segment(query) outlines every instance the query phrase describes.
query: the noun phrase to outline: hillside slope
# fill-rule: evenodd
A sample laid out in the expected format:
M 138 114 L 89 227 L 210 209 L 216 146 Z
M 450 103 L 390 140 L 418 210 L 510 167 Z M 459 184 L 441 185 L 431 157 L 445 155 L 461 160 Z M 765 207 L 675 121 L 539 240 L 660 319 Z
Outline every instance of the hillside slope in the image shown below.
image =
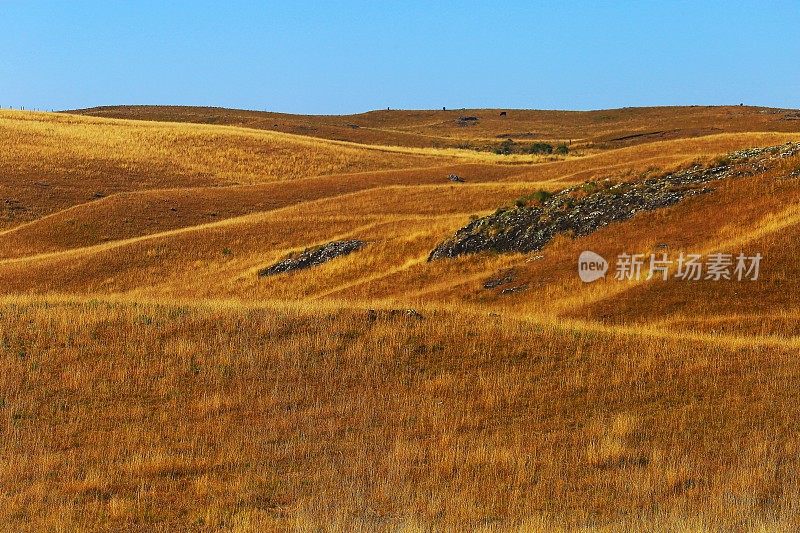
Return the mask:
M 709 106 L 630 108 L 592 111 L 555 111 L 474 109 L 431 111 L 382 110 L 352 115 L 324 116 L 297 115 L 205 107 L 157 106 L 108 106 L 67 112 L 100 117 L 206 124 L 230 125 L 370 144 L 430 147 L 484 146 L 498 143 L 501 139 L 512 138 L 521 142 L 534 142 L 539 140 L 572 141 L 579 145 L 612 148 L 670 139 L 695 137 L 721 133 L 752 132 L 800 132 L 800 111 L 746 106 Z
M 791 530 L 799 528 L 800 482 L 797 475 L 800 320 L 800 155 L 784 143 L 800 141 L 791 112 L 743 107 L 634 109 L 584 113 L 522 111 L 376 112 L 346 117 L 304 117 L 214 109 L 121 107 L 85 111 L 103 117 L 0 111 L 0 192 L 5 210 L 0 248 L 0 458 L 0 530 L 172 531 L 357 530 Z M 764 256 L 758 280 L 616 280 L 615 261 L 620 254 L 718 253 Z M 542 208 L 550 193 L 560 200 L 521 222 L 545 225 L 575 215 L 603 221 L 584 233 L 570 221 L 534 248 L 500 248 L 428 262 L 432 250 L 469 224 Z M 573 139 L 574 150 L 567 156 L 503 155 L 453 147 L 466 142 L 478 146 L 529 131 L 549 139 Z M 299 252 L 346 239 L 364 242 L 353 252 L 310 268 L 263 277 L 258 272 Z M 607 277 L 585 284 L 578 275 L 578 256 L 588 249 L 610 260 Z M 635 203 L 642 188 L 670 201 Z M 671 178 L 707 174 L 720 178 L 685 183 Z M 480 117 L 476 125 L 457 125 L 466 112 Z M 492 243 L 503 227 L 486 227 L 483 236 Z M 599 190 L 630 200 L 596 199 Z
M 480 162 L 477 154 L 428 150 L 401 150 L 332 142 L 293 135 L 244 129 L 97 119 L 72 115 L 10 111 L 0 111 L 0 146 L 4 154 L 0 162 L 0 185 L 6 198 L 0 216 L 6 227 L 29 221 L 58 210 L 116 193 L 166 188 L 213 187 L 262 183 L 328 174 L 428 166 L 465 161 Z

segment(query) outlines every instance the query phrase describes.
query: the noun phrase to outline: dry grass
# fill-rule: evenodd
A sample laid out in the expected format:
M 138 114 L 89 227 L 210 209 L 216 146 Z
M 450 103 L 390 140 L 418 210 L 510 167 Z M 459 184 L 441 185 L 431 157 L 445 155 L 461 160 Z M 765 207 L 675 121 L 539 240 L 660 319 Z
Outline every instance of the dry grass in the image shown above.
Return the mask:
M 797 132 L 800 127 L 791 118 L 793 111 L 742 106 L 633 108 L 584 112 L 524 110 L 508 110 L 504 117 L 495 109 L 472 109 L 441 111 L 383 111 L 341 116 L 305 116 L 214 108 L 157 106 L 114 106 L 75 111 L 84 115 L 154 121 L 185 122 L 201 124 L 231 125 L 369 144 L 420 147 L 456 147 L 466 145 L 480 147 L 495 145 L 505 138 L 511 138 L 522 144 L 540 141 L 571 142 L 573 147 L 615 148 L 664 140 L 701 137 L 721 133 L 752 132 Z M 480 119 L 467 126 L 458 118 L 472 116 Z
M 489 255 L 426 263 L 431 248 L 470 219 L 537 189 L 556 190 L 591 178 L 627 179 L 710 160 L 735 149 L 785 142 L 792 133 L 760 131 L 779 123 L 780 114 L 745 108 L 661 110 L 618 111 L 573 115 L 527 113 L 509 122 L 487 117 L 478 127 L 457 129 L 437 113 L 368 114 L 359 129 L 328 123 L 341 118 L 284 118 L 282 133 L 215 125 L 139 122 L 46 114 L 0 112 L 0 188 L 27 208 L 11 210 L 0 236 L 0 453 L 0 531 L 198 531 L 329 530 L 352 531 L 792 530 L 798 528 L 798 363 L 800 178 L 783 179 L 800 169 L 800 158 L 789 158 L 760 175 L 715 184 L 715 191 L 575 240 L 562 236 L 537 255 Z M 600 282 L 586 286 L 577 279 L 574 262 L 583 248 L 614 258 L 619 251 L 650 252 L 662 242 L 677 251 L 761 252 L 765 257 L 760 283 Z M 455 150 L 450 143 L 467 137 L 484 142 L 502 125 L 517 131 L 547 126 L 554 137 L 583 131 L 583 155 L 548 163 Z M 317 268 L 263 279 L 256 272 L 290 252 L 344 237 L 364 239 L 365 249 Z M 512 294 L 482 288 L 483 281 L 511 269 L 527 290 Z M 276 116 L 220 114 L 219 123 L 263 129 Z M 306 120 L 318 129 L 308 134 L 333 139 L 343 127 L 372 146 L 293 135 Z M 158 119 L 211 122 L 204 111 L 189 117 L 174 110 Z M 630 131 L 680 133 L 613 141 Z M 388 314 L 413 306 L 425 320 Z M 464 185 L 445 181 L 450 172 L 466 178 Z M 718 126 L 724 133 L 694 137 Z
M 0 149 L 4 155 L 0 163 L 0 185 L 8 200 L 3 207 L 2 217 L 7 227 L 110 194 L 153 189 L 241 185 L 290 180 L 324 174 L 347 173 L 396 168 L 423 167 L 466 160 L 478 162 L 497 157 L 465 151 L 364 146 L 284 134 L 243 129 L 175 124 L 159 124 L 52 114 L 0 111 Z M 531 162 L 536 160 L 529 156 L 524 161 Z
M 792 429 L 798 413 L 795 349 L 730 348 L 714 343 L 642 338 L 499 318 L 484 320 L 457 312 L 434 312 L 423 321 L 392 320 L 369 323 L 363 311 L 286 310 L 228 306 L 175 306 L 95 302 L 71 303 L 15 299 L 2 305 L 2 419 L 2 522 L 32 529 L 305 529 L 391 530 L 436 527 L 461 529 L 642 527 L 749 529 L 757 525 L 796 527 L 798 439 Z
M 181 187 L 197 185 L 257 183 L 341 172 L 355 172 L 379 169 L 418 166 L 435 160 L 436 155 L 458 157 L 459 151 L 365 147 L 354 144 L 313 139 L 306 137 L 238 128 L 96 119 L 69 115 L 2 111 L 2 122 L 4 161 L 7 165 L 18 164 L 42 165 L 29 169 L 61 174 L 74 166 L 88 167 L 88 171 L 97 174 L 111 169 L 160 178 L 164 181 L 134 183 L 141 188 L 160 186 Z M 117 176 L 118 180 L 127 183 L 126 176 Z

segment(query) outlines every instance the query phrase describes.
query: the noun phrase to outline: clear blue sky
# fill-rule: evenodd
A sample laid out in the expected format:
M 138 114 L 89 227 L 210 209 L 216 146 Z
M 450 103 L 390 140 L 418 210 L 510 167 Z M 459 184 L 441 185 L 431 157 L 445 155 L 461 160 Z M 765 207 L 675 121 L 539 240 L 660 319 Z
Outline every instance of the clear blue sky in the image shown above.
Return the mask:
M 58 109 L 118 104 L 170 104 L 207 105 L 304 113 L 347 113 L 379 108 L 503 107 L 514 108 L 586 109 L 649 105 L 745 103 L 781 107 L 800 107 L 800 1 L 665 2 L 511 1 L 394 2 L 342 0 L 338 2 L 282 0 L 278 2 L 196 1 L 79 1 L 0 0 L 0 106 Z

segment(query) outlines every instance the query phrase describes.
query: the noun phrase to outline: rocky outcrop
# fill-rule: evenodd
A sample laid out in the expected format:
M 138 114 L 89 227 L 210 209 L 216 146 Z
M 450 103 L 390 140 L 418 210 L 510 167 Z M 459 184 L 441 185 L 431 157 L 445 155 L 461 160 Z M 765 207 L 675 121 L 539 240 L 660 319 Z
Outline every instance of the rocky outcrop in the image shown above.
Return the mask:
M 340 241 L 335 241 L 303 250 L 302 252 L 291 254 L 279 262 L 261 270 L 257 273 L 261 277 L 275 275 L 296 270 L 303 269 L 319 265 L 338 257 L 344 256 L 354 252 L 362 248 L 366 243 L 360 240 L 342 240 Z
M 370 322 L 375 322 L 379 320 L 408 319 L 417 321 L 424 320 L 425 317 L 414 309 L 393 309 L 381 310 L 369 309 L 367 313 L 367 320 Z
M 592 182 L 566 189 L 551 195 L 542 191 L 518 201 L 515 207 L 498 209 L 494 214 L 475 220 L 456 232 L 454 236 L 437 246 L 429 255 L 428 261 L 482 252 L 515 252 L 526 253 L 540 250 L 558 234 L 568 234 L 574 237 L 586 236 L 611 223 L 629 219 L 639 212 L 655 210 L 673 205 L 688 197 L 710 192 L 709 183 L 726 178 L 763 172 L 771 161 L 800 153 L 800 143 L 790 143 L 785 145 L 736 152 L 711 167 L 695 166 L 687 170 L 632 182 L 614 183 L 610 181 Z
M 467 126 L 477 124 L 479 118 L 475 116 L 462 116 L 457 119 L 456 123 L 460 126 Z
M 512 269 L 501 273 L 497 276 L 486 280 L 483 284 L 483 289 L 492 289 L 498 287 L 502 285 L 506 285 L 511 283 L 515 280 L 516 272 Z

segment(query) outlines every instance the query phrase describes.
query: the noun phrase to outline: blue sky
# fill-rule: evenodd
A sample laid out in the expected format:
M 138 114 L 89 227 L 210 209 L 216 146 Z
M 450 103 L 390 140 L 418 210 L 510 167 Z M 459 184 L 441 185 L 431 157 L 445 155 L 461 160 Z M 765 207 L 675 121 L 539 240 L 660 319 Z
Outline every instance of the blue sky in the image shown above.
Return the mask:
M 0 0 L 0 106 L 57 109 L 119 104 L 170 104 L 207 105 L 304 113 L 348 113 L 380 108 L 502 107 L 506 108 L 591 109 L 644 105 L 739 104 L 800 108 L 800 1 L 774 2 L 528 2 L 412 1 L 266 2 L 72 1 Z

